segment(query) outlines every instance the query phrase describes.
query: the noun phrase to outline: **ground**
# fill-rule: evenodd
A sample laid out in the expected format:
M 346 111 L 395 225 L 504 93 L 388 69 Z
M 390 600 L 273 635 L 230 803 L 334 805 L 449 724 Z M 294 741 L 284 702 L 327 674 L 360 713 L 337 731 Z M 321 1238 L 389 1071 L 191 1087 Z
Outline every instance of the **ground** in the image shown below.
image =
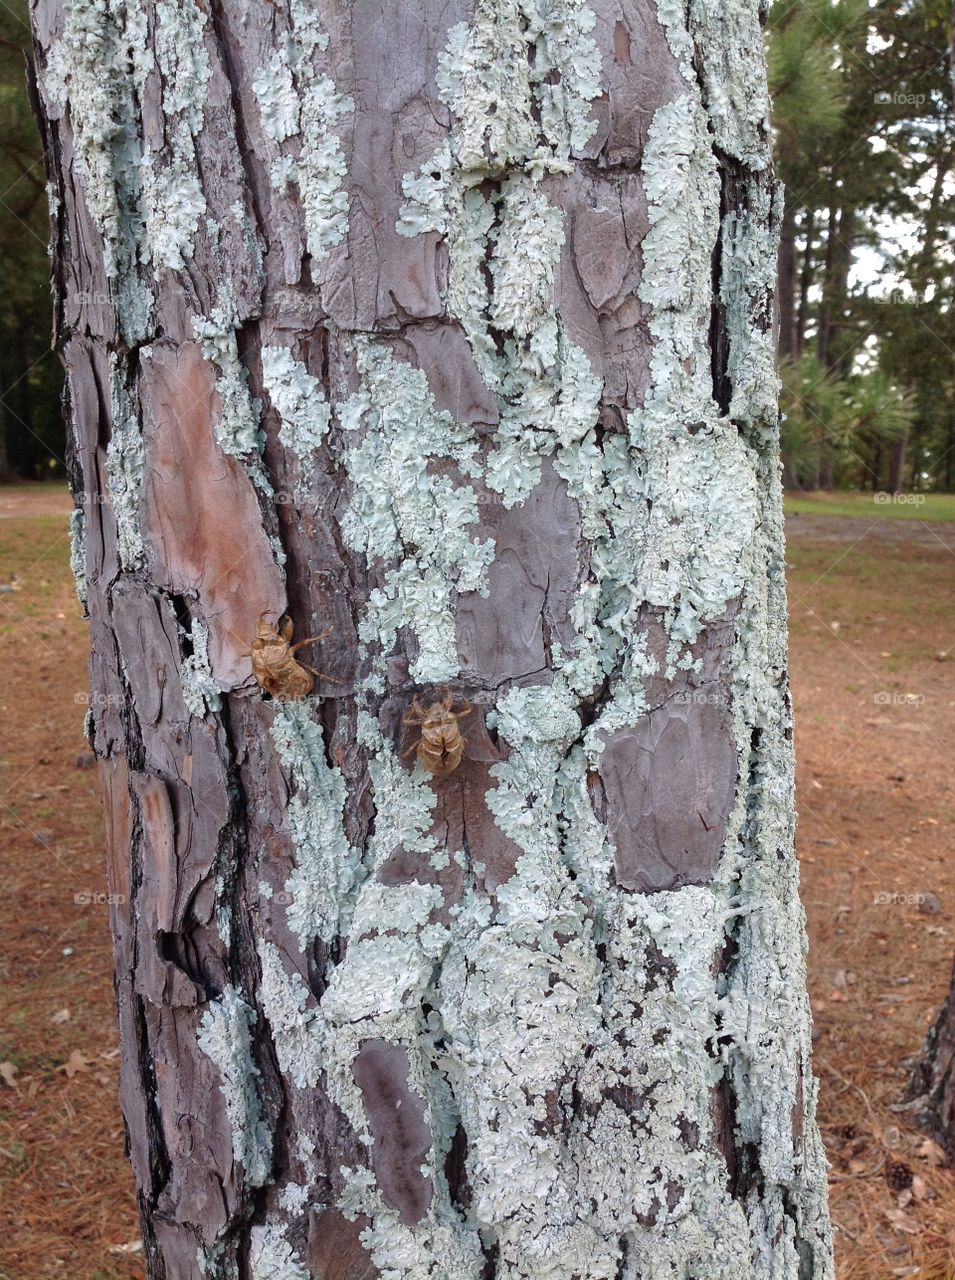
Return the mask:
M 955 498 L 924 504 L 874 501 L 872 494 L 798 499 L 790 503 L 789 544 L 793 687 L 797 712 L 799 847 L 811 941 L 810 966 L 823 1130 L 830 1156 L 840 1280 L 918 1275 L 921 1280 L 955 1279 L 955 1174 L 895 1106 L 905 1090 L 911 1059 L 947 989 L 955 944 L 955 799 L 951 768 L 955 738 L 955 522 Z M 86 632 L 68 568 L 67 497 L 59 486 L 0 488 L 0 660 L 6 673 L 0 770 L 0 873 L 6 886 L 0 985 L 0 1280 L 131 1280 L 142 1277 L 136 1216 L 117 1100 L 117 1072 L 98 788 L 82 729 L 86 703 Z

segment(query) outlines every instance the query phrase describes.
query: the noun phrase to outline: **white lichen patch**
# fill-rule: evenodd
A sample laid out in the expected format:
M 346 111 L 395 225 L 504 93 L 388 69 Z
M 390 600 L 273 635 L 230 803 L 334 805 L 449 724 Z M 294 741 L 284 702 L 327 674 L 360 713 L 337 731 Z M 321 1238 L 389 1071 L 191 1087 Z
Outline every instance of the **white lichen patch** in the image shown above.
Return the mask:
M 208 711 L 217 712 L 221 707 L 221 691 L 213 676 L 208 649 L 209 629 L 198 619 L 192 619 L 190 634 L 191 653 L 183 660 L 180 670 L 183 699 L 190 714 L 201 718 Z
M 479 520 L 475 490 L 457 477 L 475 473 L 476 437 L 472 429 L 456 422 L 448 412 L 437 408 L 425 375 L 369 339 L 356 339 L 356 356 L 363 387 L 340 411 L 346 433 L 361 432 L 360 442 L 344 451 L 343 461 L 350 483 L 350 501 L 341 524 L 345 545 L 383 564 L 383 586 L 373 591 L 358 633 L 365 643 L 378 642 L 385 653 L 394 645 L 400 628 L 407 627 L 416 637 L 419 652 L 411 665 L 412 677 L 425 684 L 450 679 L 458 673 L 458 659 L 452 603 L 454 592 L 486 591 L 486 572 L 493 556 L 493 542 L 474 538 L 468 528 Z
M 205 104 L 211 73 L 205 38 L 209 19 L 206 11 L 194 0 L 157 0 L 155 35 L 156 67 L 161 79 L 163 112 L 166 120 L 166 144 L 158 157 L 145 148 L 142 164 L 143 205 L 146 222 L 146 243 L 142 252 L 143 261 L 180 271 L 193 255 L 195 236 L 207 207 L 199 175 L 195 139 L 203 127 Z
M 770 161 L 770 102 L 765 72 L 764 36 L 761 5 L 740 3 L 728 5 L 718 0 L 689 0 L 689 26 L 696 48 L 706 50 L 702 62 L 703 103 L 710 119 L 716 144 L 727 154 L 736 158 L 754 172 L 767 168 Z
M 412 1227 L 405 1225 L 395 1210 L 384 1204 L 369 1170 L 344 1168 L 345 1188 L 339 1207 L 346 1216 L 353 1219 L 360 1215 L 369 1218 L 372 1224 L 361 1231 L 360 1238 L 383 1280 L 448 1280 L 452 1277 L 477 1277 L 485 1273 L 485 1260 L 477 1230 L 465 1228 L 450 1215 L 442 1218 L 430 1217 Z
M 250 1235 L 249 1265 L 251 1280 L 310 1280 L 309 1271 L 284 1237 L 281 1227 L 273 1223 L 252 1227 Z
M 342 815 L 347 793 L 340 769 L 330 767 L 326 759 L 321 728 L 312 720 L 309 701 L 277 703 L 270 733 L 279 757 L 296 787 L 288 805 L 289 828 L 296 855 L 296 866 L 285 887 L 292 900 L 287 909 L 287 920 L 305 948 L 316 939 L 329 942 L 341 931 L 340 917 L 354 882 L 361 853 L 352 847 L 345 834 Z
M 728 212 L 722 226 L 722 249 L 721 298 L 725 310 L 730 341 L 727 371 L 733 389 L 729 415 L 753 443 L 765 450 L 773 447 L 777 431 L 779 378 L 776 372 L 775 343 L 768 302 L 773 295 L 778 254 L 778 233 L 767 231 L 767 226 L 778 227 L 782 213 L 782 192 L 772 197 L 764 186 L 752 182 L 745 208 Z
M 344 186 L 348 167 L 341 139 L 347 118 L 354 114 L 354 101 L 338 92 L 332 79 L 315 67 L 315 54 L 326 49 L 329 37 L 320 29 L 317 12 L 298 0 L 290 6 L 290 26 L 268 63 L 256 71 L 253 81 L 263 131 L 274 145 L 271 172 L 272 185 L 281 193 L 294 184 L 298 186 L 303 210 L 306 245 L 315 263 L 320 264 L 345 237 L 348 227 L 349 198 Z M 297 151 L 289 144 L 298 139 Z
M 309 993 L 299 973 L 287 974 L 280 952 L 273 944 L 261 938 L 257 947 L 262 971 L 260 995 L 263 1011 L 268 1021 L 281 1071 L 299 1088 L 311 1088 L 317 1085 L 330 1054 L 326 1025 L 317 1008 L 309 1005 Z
M 304 210 L 307 248 L 313 259 L 320 264 L 334 247 L 344 240 L 348 226 L 349 197 L 343 186 L 347 170 L 339 132 L 342 121 L 355 110 L 351 99 L 338 93 L 330 77 L 322 75 L 306 87 L 302 104 L 302 146 L 298 162 L 298 179 Z
M 597 20 L 590 6 L 569 0 L 477 0 L 471 24 L 459 24 L 450 30 L 447 49 L 439 61 L 438 82 L 442 97 L 458 119 L 451 140 L 457 163 L 462 169 L 489 174 L 522 167 L 540 174 L 544 169 L 566 167 L 571 151 L 584 147 L 596 128 L 590 105 L 600 92 L 600 53 L 590 35 Z
M 220 1078 L 219 1083 L 233 1135 L 234 1158 L 242 1164 L 248 1186 L 255 1187 L 264 1185 L 269 1177 L 271 1161 L 271 1135 L 262 1117 L 257 1081 L 260 1074 L 251 1054 L 251 1031 L 257 1016 L 233 987 L 227 986 L 219 999 L 210 1003 L 203 1015 L 198 1036 L 198 1046 L 217 1067 Z
M 120 0 L 83 0 L 65 7 L 63 33 L 52 46 L 43 81 L 48 100 L 59 110 L 70 109 L 75 161 L 92 219 L 102 237 L 105 271 L 114 288 L 121 330 L 128 342 L 140 341 L 147 335 L 151 302 L 144 272 L 161 268 L 181 269 L 193 253 L 195 236 L 206 205 L 197 169 L 194 139 L 201 129 L 210 68 L 205 45 L 206 12 L 193 0 L 157 0 L 152 24 L 145 8 Z M 158 73 L 167 132 L 161 148 L 155 152 L 145 144 L 140 109 L 151 74 Z
M 193 331 L 206 359 L 216 366 L 216 386 L 220 403 L 219 412 L 214 424 L 215 437 L 224 452 L 241 460 L 253 483 L 265 496 L 272 497 L 273 490 L 262 461 L 265 435 L 260 426 L 261 402 L 250 394 L 248 372 L 240 355 L 238 341 L 240 321 L 230 289 L 226 284 L 220 291 L 220 301 L 207 316 L 192 315 L 191 319 Z M 284 565 L 284 552 L 277 538 L 271 537 L 277 564 Z
M 677 1274 L 703 1273 L 717 1280 L 755 1276 L 739 1246 L 748 1233 L 743 1206 L 730 1197 L 724 1179 L 713 1175 L 712 1090 L 721 1077 L 721 1066 L 708 1047 L 718 1034 L 719 997 L 712 976 L 712 964 L 724 945 L 725 914 L 720 895 L 707 888 L 693 887 L 647 897 L 638 895 L 620 902 L 609 929 L 608 980 L 603 990 L 602 1014 L 607 1037 L 588 1061 L 578 1086 L 597 1114 L 578 1145 L 585 1179 L 592 1186 L 604 1177 L 605 1193 L 597 1193 L 596 1216 L 602 1234 L 612 1238 L 626 1231 L 643 1268 L 653 1275 L 666 1263 Z M 627 1185 L 633 1200 L 622 1204 L 613 1189 Z
M 248 373 L 239 355 L 237 337 L 237 320 L 234 307 L 228 299 L 207 317 L 192 316 L 193 331 L 202 348 L 204 357 L 217 366 L 217 388 L 221 402 L 221 410 L 215 426 L 216 438 L 225 452 L 240 459 L 256 459 L 263 445 L 259 422 L 260 404 L 249 394 Z M 261 466 L 255 460 L 252 465 L 260 472 Z
M 149 295 L 138 272 L 141 228 L 144 224 L 141 202 L 141 168 L 143 148 L 137 103 L 153 65 L 146 9 L 122 0 L 85 0 L 65 6 L 63 31 L 52 45 L 42 81 L 48 101 L 60 112 L 70 108 L 74 161 L 93 223 L 102 236 L 105 272 L 115 291 L 120 322 L 126 341 L 140 341 L 145 336 L 150 305 Z
M 517 1278 L 581 1274 L 614 1277 L 616 1243 L 601 1239 L 589 1220 L 590 1185 L 581 1185 L 576 1162 L 568 1156 L 567 1135 L 557 1117 L 570 1108 L 572 1083 L 588 1053 L 603 1040 L 600 1017 L 601 967 L 594 947 L 591 916 L 560 855 L 558 783 L 559 760 L 581 727 L 570 700 L 546 687 L 512 690 L 499 706 L 499 732 L 511 748 L 507 761 L 492 768 L 499 785 L 487 801 L 500 826 L 524 851 L 510 880 L 498 890 L 498 910 L 493 922 L 470 910 L 459 914 L 437 985 L 439 1012 L 447 1046 L 442 1062 L 469 1138 L 469 1177 L 477 1220 L 493 1234 L 505 1273 Z
M 300 105 L 287 55 L 284 51 L 276 51 L 267 64 L 255 71 L 252 82 L 253 88 L 259 107 L 260 120 L 265 134 L 276 143 L 282 143 L 299 132 Z
M 86 516 L 83 508 L 77 507 L 71 512 L 69 529 L 70 537 L 70 567 L 75 579 L 77 599 L 85 611 L 87 603 L 86 547 L 85 542 Z
M 331 410 L 319 380 L 308 372 L 304 365 L 293 357 L 291 351 L 283 346 L 264 346 L 262 350 L 263 382 L 272 404 L 280 420 L 280 441 L 301 460 L 307 460 L 315 449 L 321 445 L 328 430 Z
M 127 390 L 123 372 L 116 357 L 110 356 L 110 391 L 111 431 L 106 453 L 107 490 L 117 529 L 117 546 L 122 566 L 129 571 L 141 568 L 146 564 L 146 549 L 141 530 L 140 518 L 145 462 L 144 442 L 136 412 Z
M 711 258 L 718 235 L 718 181 L 705 112 L 688 93 L 658 110 L 649 130 L 643 168 L 651 227 L 644 241 L 644 271 L 639 293 L 653 308 L 649 329 L 655 341 L 651 357 L 652 384 L 643 409 L 630 415 L 630 443 L 642 455 L 645 496 L 651 505 L 643 533 L 645 544 L 639 577 L 643 599 L 670 611 L 670 632 L 675 642 L 692 643 L 703 621 L 719 616 L 744 587 L 743 554 L 753 538 L 757 522 L 755 459 L 730 421 L 719 415 L 713 401 L 707 323 L 712 301 Z
M 187 127 L 181 126 L 175 131 L 173 156 L 163 164 L 146 148 L 141 168 L 143 187 L 143 208 L 149 234 L 148 243 L 143 250 L 143 260 L 175 270 L 181 270 L 194 251 L 194 239 L 206 207 L 200 179 L 195 167 L 194 150 Z

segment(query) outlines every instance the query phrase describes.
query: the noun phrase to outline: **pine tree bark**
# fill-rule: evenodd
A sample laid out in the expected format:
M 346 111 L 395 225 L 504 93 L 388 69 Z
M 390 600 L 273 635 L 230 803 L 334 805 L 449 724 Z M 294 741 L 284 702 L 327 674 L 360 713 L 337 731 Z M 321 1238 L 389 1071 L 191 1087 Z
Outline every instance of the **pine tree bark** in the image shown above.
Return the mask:
M 92 740 L 105 785 L 125 1115 L 151 1280 L 398 1277 L 774 1280 L 832 1275 L 823 1160 L 816 1124 L 796 868 L 772 305 L 780 207 L 771 172 L 759 8 L 754 0 L 656 5 L 650 0 L 394 0 L 316 0 L 249 6 L 237 0 L 36 0 L 33 17 L 52 186 L 61 334 L 68 372 L 78 583 L 91 617 Z M 248 651 L 259 626 L 289 615 L 298 638 L 329 634 L 299 654 L 324 672 L 306 700 L 268 696 L 252 676 Z M 464 757 L 444 774 L 429 773 L 408 711 L 448 691 L 459 711 Z
M 951 1156 L 955 1156 L 955 974 L 947 998 L 933 1023 L 915 1067 L 904 1102 L 916 1124 L 930 1134 Z

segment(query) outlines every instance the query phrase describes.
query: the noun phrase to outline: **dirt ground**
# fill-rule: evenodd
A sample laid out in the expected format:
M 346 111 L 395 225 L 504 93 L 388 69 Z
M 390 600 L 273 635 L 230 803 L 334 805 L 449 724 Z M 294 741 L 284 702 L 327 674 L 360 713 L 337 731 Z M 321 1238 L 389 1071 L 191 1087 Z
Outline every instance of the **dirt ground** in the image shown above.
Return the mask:
M 904 1091 L 912 1057 L 946 991 L 955 947 L 955 714 L 955 524 L 808 515 L 790 519 L 792 674 L 797 713 L 799 845 L 811 942 L 810 960 L 821 1120 L 830 1158 L 840 1280 L 918 1275 L 923 1280 L 955 1280 L 955 1175 L 894 1106 Z M 86 631 L 68 571 L 67 496 L 46 486 L 0 491 L 0 653 L 4 726 L 0 763 L 0 874 L 5 885 L 0 966 L 0 1280 L 141 1280 L 136 1214 L 117 1101 L 117 1069 L 98 790 L 82 729 L 86 703 Z

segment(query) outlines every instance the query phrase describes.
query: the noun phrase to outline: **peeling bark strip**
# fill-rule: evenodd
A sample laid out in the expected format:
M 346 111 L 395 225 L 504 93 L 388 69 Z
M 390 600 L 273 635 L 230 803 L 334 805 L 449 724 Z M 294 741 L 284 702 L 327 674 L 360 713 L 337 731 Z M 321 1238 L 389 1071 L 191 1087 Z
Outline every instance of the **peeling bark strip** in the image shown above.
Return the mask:
M 33 0 L 38 75 L 45 118 L 77 504 L 72 557 L 91 620 L 92 734 L 107 802 L 124 1106 L 151 1280 L 488 1280 L 825 1280 L 832 1272 L 804 981 L 804 936 L 792 847 L 793 794 L 771 313 L 779 195 L 771 177 L 758 0 L 287 0 L 253 6 L 236 0 Z M 303 701 L 274 701 L 252 680 L 248 652 L 261 616 L 275 627 L 286 613 L 300 638 L 330 632 L 306 658 L 328 674 Z M 414 697 L 464 709 L 443 777 L 414 763 Z

